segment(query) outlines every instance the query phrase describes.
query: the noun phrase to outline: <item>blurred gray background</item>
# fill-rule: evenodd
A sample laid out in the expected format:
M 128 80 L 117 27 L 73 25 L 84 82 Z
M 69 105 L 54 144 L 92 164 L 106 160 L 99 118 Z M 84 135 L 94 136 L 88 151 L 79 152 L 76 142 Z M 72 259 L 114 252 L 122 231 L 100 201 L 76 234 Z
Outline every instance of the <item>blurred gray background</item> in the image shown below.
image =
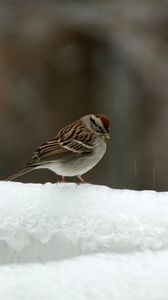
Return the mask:
M 56 135 L 57 131 L 67 124 L 86 114 L 93 112 L 107 114 L 112 121 L 111 138 L 107 153 L 101 162 L 92 170 L 84 176 L 85 180 L 94 183 L 108 185 L 115 188 L 148 189 L 155 189 L 159 191 L 168 189 L 168 18 L 168 1 L 131 1 L 127 0 L 95 1 L 25 1 L 14 1 L 0 1 L 0 153 L 0 178 L 3 178 L 29 160 L 36 147 Z M 56 182 L 59 177 L 46 170 L 32 172 L 21 177 L 18 181 L 27 182 Z

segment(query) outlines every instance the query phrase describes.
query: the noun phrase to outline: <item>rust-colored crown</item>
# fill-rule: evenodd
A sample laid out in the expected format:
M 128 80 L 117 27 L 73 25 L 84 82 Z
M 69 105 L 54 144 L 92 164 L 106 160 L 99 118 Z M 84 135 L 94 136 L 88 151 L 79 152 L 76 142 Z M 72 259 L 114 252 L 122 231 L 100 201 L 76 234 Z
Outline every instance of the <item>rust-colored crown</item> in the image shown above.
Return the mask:
M 109 118 L 107 116 L 100 114 L 96 114 L 95 116 L 99 118 L 100 118 L 100 119 L 102 122 L 106 130 L 109 131 L 110 127 L 111 129 L 111 124 Z

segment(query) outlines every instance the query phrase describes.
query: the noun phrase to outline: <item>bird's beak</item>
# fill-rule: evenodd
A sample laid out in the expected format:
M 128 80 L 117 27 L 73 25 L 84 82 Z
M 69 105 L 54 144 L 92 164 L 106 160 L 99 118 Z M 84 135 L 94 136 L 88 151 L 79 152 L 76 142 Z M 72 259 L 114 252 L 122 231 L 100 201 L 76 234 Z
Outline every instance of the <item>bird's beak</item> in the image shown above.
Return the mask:
M 110 138 L 110 137 L 109 133 L 105 133 L 105 135 L 104 135 L 106 140 L 109 140 Z

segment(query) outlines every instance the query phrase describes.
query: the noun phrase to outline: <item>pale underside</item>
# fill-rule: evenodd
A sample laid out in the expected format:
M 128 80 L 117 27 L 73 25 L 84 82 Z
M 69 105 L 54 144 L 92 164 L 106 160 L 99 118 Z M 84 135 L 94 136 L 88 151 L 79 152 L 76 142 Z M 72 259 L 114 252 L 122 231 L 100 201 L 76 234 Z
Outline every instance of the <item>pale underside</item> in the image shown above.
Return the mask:
M 58 175 L 63 176 L 67 176 L 69 177 L 81 175 L 85 173 L 94 167 L 101 159 L 105 153 L 106 151 L 106 143 L 103 139 L 99 138 L 98 137 L 96 148 L 94 145 L 94 150 L 90 153 L 83 155 L 78 155 L 74 153 L 74 155 L 67 157 L 67 158 L 50 161 L 44 163 L 35 167 L 37 169 L 41 169 L 45 168 L 49 169 L 54 172 Z

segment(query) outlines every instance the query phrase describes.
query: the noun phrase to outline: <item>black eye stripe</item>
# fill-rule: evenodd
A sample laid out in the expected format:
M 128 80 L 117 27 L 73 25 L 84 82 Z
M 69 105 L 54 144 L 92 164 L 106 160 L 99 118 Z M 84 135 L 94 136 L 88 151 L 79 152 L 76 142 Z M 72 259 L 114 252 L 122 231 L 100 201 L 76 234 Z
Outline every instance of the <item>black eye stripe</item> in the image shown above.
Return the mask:
M 95 121 L 92 117 L 90 117 L 90 120 L 96 127 L 97 125 Z
M 92 117 L 90 117 L 90 121 L 100 130 L 100 132 L 104 133 L 104 132 L 101 126 L 98 125 Z

